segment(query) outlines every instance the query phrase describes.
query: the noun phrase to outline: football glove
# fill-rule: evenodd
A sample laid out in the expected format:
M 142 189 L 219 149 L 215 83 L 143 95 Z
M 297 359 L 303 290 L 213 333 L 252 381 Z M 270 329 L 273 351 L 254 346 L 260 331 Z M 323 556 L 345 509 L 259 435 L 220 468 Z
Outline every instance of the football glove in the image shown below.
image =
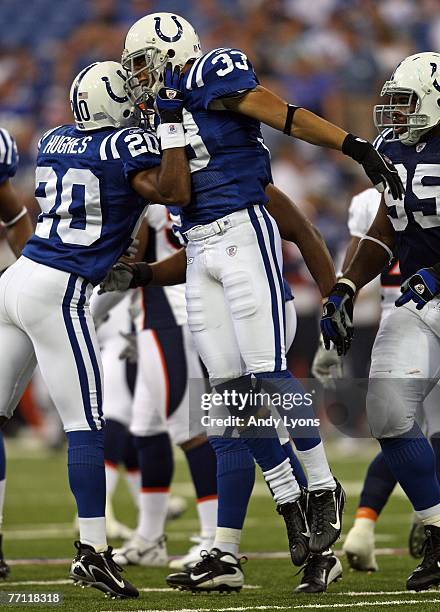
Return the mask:
M 118 262 L 110 269 L 105 278 L 100 284 L 100 288 L 97 294 L 114 291 L 126 291 L 131 288 L 148 285 L 152 278 L 152 272 L 149 264 L 142 262 L 134 264 L 130 264 Z
M 343 375 L 342 357 L 338 355 L 335 348 L 326 349 L 321 335 L 320 337 L 318 348 L 314 357 L 311 369 L 312 375 L 322 384 L 324 388 L 331 389 L 335 389 L 335 379 L 341 379 Z
M 347 134 L 342 146 L 342 152 L 349 156 L 362 165 L 368 177 L 379 192 L 383 192 L 387 185 L 394 199 L 402 199 L 405 191 L 402 182 L 394 165 L 388 158 L 377 151 L 370 142 L 366 141 L 351 134 Z
M 156 99 L 156 106 L 162 123 L 183 123 L 183 107 L 184 103 L 183 96 L 183 76 L 178 65 L 173 68 L 171 62 L 168 62 L 162 75 L 163 86 L 159 89 Z
M 331 345 L 332 341 L 339 356 L 346 354 L 350 347 L 353 334 L 353 310 L 355 290 L 354 284 L 346 279 L 340 279 L 333 288 L 323 306 L 323 312 L 320 324 L 325 348 L 330 351 Z
M 440 295 L 440 263 L 430 268 L 423 268 L 419 270 L 403 283 L 401 287 L 402 295 L 395 301 L 395 305 L 399 307 L 407 303 L 412 299 L 416 304 L 416 309 L 421 310 L 427 302 Z
M 119 335 L 126 340 L 126 344 L 123 349 L 119 355 L 119 360 L 126 360 L 130 363 L 133 364 L 137 363 L 138 359 L 137 342 L 137 337 L 136 333 L 130 332 L 129 333 L 119 332 Z

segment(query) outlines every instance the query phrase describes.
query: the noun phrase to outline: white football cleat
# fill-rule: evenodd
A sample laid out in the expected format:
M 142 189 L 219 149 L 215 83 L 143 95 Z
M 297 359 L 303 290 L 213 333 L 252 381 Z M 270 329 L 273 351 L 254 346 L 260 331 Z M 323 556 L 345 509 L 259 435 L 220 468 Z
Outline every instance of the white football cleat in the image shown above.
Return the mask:
M 203 538 L 200 536 L 195 536 L 189 539 L 195 543 L 195 545 L 191 547 L 187 554 L 177 559 L 170 561 L 169 566 L 172 569 L 182 570 L 191 568 L 202 559 L 201 555 L 202 551 L 209 551 L 212 549 L 214 542 L 214 536 L 207 538 Z
M 170 496 L 168 504 L 166 520 L 169 521 L 178 519 L 187 509 L 188 505 L 187 501 L 183 497 L 177 496 Z
M 166 545 L 166 538 L 164 535 L 154 541 L 149 542 L 136 533 L 135 533 L 131 539 L 120 548 L 115 550 L 113 554 L 113 558 L 116 563 L 121 566 L 132 565 L 138 565 L 148 567 L 162 567 L 167 566 L 169 560 Z
M 369 519 L 357 519 L 354 526 L 351 528 L 346 537 L 342 548 L 347 558 L 348 563 L 351 568 L 360 571 L 377 571 L 379 568 L 375 556 L 375 545 L 374 530 L 370 524 L 364 523 L 366 521 L 373 522 Z

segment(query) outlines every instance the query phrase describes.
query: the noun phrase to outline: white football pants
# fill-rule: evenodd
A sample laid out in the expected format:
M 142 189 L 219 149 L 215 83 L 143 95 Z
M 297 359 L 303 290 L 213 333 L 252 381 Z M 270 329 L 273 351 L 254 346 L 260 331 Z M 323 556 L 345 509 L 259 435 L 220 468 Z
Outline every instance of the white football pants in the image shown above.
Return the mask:
M 81 277 L 39 264 L 22 256 L 0 277 L 0 415 L 10 418 L 35 368 L 37 361 L 51 397 L 61 417 L 65 431 L 90 430 L 99 430 L 103 426 L 102 405 L 102 377 L 101 362 L 95 330 L 88 306 L 92 285 Z

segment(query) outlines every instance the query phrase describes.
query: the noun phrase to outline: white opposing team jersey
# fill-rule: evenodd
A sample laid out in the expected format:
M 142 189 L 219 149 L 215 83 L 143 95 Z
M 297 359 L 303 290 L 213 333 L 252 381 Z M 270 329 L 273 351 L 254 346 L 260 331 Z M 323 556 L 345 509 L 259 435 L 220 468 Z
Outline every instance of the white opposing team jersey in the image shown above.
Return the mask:
M 351 235 L 357 237 L 361 238 L 366 235 L 376 216 L 381 200 L 381 194 L 374 188 L 369 188 L 354 196 L 351 201 L 349 208 L 348 228 Z M 381 275 L 381 284 L 382 306 L 383 309 L 393 306 L 395 301 L 400 295 L 401 276 L 400 275 L 399 262 L 394 258 L 389 267 Z
M 142 317 L 136 317 L 136 329 L 154 329 L 167 328 L 177 325 L 185 325 L 187 320 L 185 293 L 185 284 L 166 287 L 145 287 L 140 292 L 142 300 Z M 149 263 L 167 258 L 182 248 L 178 238 L 174 234 L 172 230 L 173 222 L 166 207 L 158 204 L 150 205 L 146 218 L 149 228 L 147 248 L 145 258 Z

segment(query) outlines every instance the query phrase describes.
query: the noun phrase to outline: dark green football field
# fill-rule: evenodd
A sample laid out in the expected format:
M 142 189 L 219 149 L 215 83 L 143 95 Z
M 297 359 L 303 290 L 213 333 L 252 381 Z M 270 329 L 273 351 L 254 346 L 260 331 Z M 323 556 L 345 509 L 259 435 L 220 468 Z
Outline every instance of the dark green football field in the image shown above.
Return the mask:
M 382 516 L 378 527 L 377 547 L 382 550 L 378 559 L 381 571 L 371 575 L 349 572 L 343 558 L 344 578 L 324 595 L 295 595 L 291 592 L 301 579 L 287 557 L 282 519 L 274 512 L 273 503 L 261 481 L 257 482 L 251 503 L 242 543 L 243 554 L 249 553 L 249 560 L 245 567 L 246 587 L 239 595 L 194 595 L 168 590 L 164 579 L 168 569 L 129 568 L 126 575 L 141 591 L 140 599 L 133 601 L 116 601 L 106 599 L 103 594 L 92 589 L 74 588 L 67 579 L 68 561 L 73 557 L 73 526 L 74 504 L 68 487 L 65 454 L 26 448 L 15 440 L 8 443 L 8 479 L 5 515 L 5 554 L 13 566 L 9 580 L 0 584 L 2 597 L 11 598 L 13 593 L 41 593 L 48 594 L 57 592 L 63 595 L 63 603 L 56 605 L 0 604 L 1 610 L 55 610 L 85 612 L 125 610 L 161 611 L 196 610 L 207 612 L 218 610 L 234 612 L 261 610 L 363 610 L 376 611 L 412 610 L 416 612 L 440 610 L 440 592 L 435 590 L 420 594 L 405 591 L 405 579 L 416 563 L 406 552 L 407 537 L 410 520 L 409 505 L 400 494 L 395 494 Z M 177 555 L 186 551 L 189 545 L 188 538 L 197 532 L 196 514 L 185 464 L 177 457 L 175 493 L 187 497 L 190 503 L 189 509 L 182 518 L 168 525 L 168 547 L 170 555 Z M 332 461 L 333 471 L 345 486 L 348 496 L 344 533 L 350 527 L 366 463 L 375 451 L 372 447 L 358 455 Z M 133 526 L 135 515 L 129 496 L 121 482 L 115 505 L 118 518 Z M 329 456 L 337 457 L 336 444 L 331 443 Z

